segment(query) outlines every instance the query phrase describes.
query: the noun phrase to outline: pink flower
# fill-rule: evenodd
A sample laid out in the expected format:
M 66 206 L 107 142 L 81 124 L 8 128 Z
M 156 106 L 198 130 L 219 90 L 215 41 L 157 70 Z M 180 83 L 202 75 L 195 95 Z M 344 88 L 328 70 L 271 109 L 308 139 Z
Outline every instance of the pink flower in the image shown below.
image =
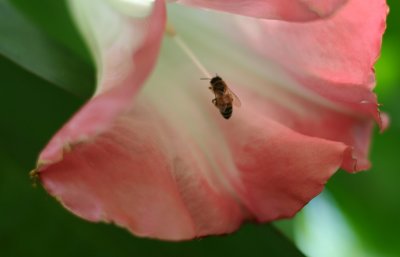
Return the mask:
M 47 191 L 73 213 L 86 220 L 113 222 L 128 229 L 136 235 L 171 240 L 180 240 L 213 234 L 229 233 L 237 229 L 244 220 L 266 222 L 292 216 L 321 191 L 328 178 L 339 168 L 352 172 L 369 169 L 368 150 L 374 120 L 384 129 L 386 122 L 380 119 L 376 97 L 372 92 L 375 82 L 373 65 L 379 53 L 387 10 L 385 0 L 252 0 L 181 0 L 176 2 L 196 7 L 223 11 L 203 11 L 169 3 L 168 21 L 176 27 L 176 34 L 165 35 L 166 13 L 164 0 L 156 0 L 154 5 L 145 1 L 99 0 L 69 0 L 73 15 L 88 43 L 97 64 L 98 80 L 95 96 L 54 136 L 40 155 L 36 171 Z M 232 119 L 225 120 L 211 102 L 213 95 L 208 89 L 209 82 L 201 79 L 207 72 L 218 73 L 241 99 L 242 108 L 234 108 Z

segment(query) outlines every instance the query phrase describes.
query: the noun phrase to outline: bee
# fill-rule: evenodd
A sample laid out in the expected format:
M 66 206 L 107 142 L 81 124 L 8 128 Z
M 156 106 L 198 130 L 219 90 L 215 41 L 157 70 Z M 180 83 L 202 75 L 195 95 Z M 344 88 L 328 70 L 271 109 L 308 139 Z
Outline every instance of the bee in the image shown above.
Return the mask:
M 209 89 L 212 90 L 215 95 L 215 97 L 212 101 L 212 102 L 219 110 L 221 114 L 225 119 L 229 119 L 232 116 L 233 108 L 232 104 L 236 107 L 240 107 L 241 103 L 239 99 L 230 89 L 227 85 L 222 78 L 217 75 L 215 77 L 211 78 L 210 82 L 211 86 L 210 85 Z

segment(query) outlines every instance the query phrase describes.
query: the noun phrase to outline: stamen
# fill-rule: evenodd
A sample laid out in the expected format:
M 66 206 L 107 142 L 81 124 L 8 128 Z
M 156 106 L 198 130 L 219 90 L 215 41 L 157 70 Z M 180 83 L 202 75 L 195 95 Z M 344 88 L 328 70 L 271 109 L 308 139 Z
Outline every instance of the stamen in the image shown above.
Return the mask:
M 202 64 L 193 52 L 183 40 L 179 35 L 177 35 L 176 31 L 172 25 L 168 23 L 166 26 L 166 34 L 171 37 L 174 41 L 183 51 L 193 62 L 195 65 L 205 77 L 210 78 L 211 78 L 211 76 L 207 69 Z

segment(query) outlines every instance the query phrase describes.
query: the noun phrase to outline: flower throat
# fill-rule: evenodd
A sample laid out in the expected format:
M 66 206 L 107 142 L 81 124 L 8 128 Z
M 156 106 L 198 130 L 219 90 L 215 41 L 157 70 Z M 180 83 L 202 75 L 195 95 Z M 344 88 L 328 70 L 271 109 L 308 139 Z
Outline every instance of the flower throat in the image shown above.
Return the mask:
M 169 23 L 167 23 L 165 31 L 166 35 L 167 35 L 173 39 L 173 40 L 177 45 L 189 58 L 195 65 L 199 70 L 207 79 L 211 79 L 211 77 L 212 77 L 208 71 L 204 66 L 199 60 L 194 53 L 185 42 L 176 32 L 175 28 Z

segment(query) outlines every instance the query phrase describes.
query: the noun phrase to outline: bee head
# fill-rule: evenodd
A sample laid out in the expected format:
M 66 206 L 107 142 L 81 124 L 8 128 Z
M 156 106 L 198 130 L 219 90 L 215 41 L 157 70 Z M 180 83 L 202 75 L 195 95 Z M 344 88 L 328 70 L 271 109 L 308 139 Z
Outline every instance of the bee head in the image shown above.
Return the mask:
M 222 78 L 217 75 L 211 79 L 210 83 L 212 84 L 216 83 L 223 80 L 222 79 Z

